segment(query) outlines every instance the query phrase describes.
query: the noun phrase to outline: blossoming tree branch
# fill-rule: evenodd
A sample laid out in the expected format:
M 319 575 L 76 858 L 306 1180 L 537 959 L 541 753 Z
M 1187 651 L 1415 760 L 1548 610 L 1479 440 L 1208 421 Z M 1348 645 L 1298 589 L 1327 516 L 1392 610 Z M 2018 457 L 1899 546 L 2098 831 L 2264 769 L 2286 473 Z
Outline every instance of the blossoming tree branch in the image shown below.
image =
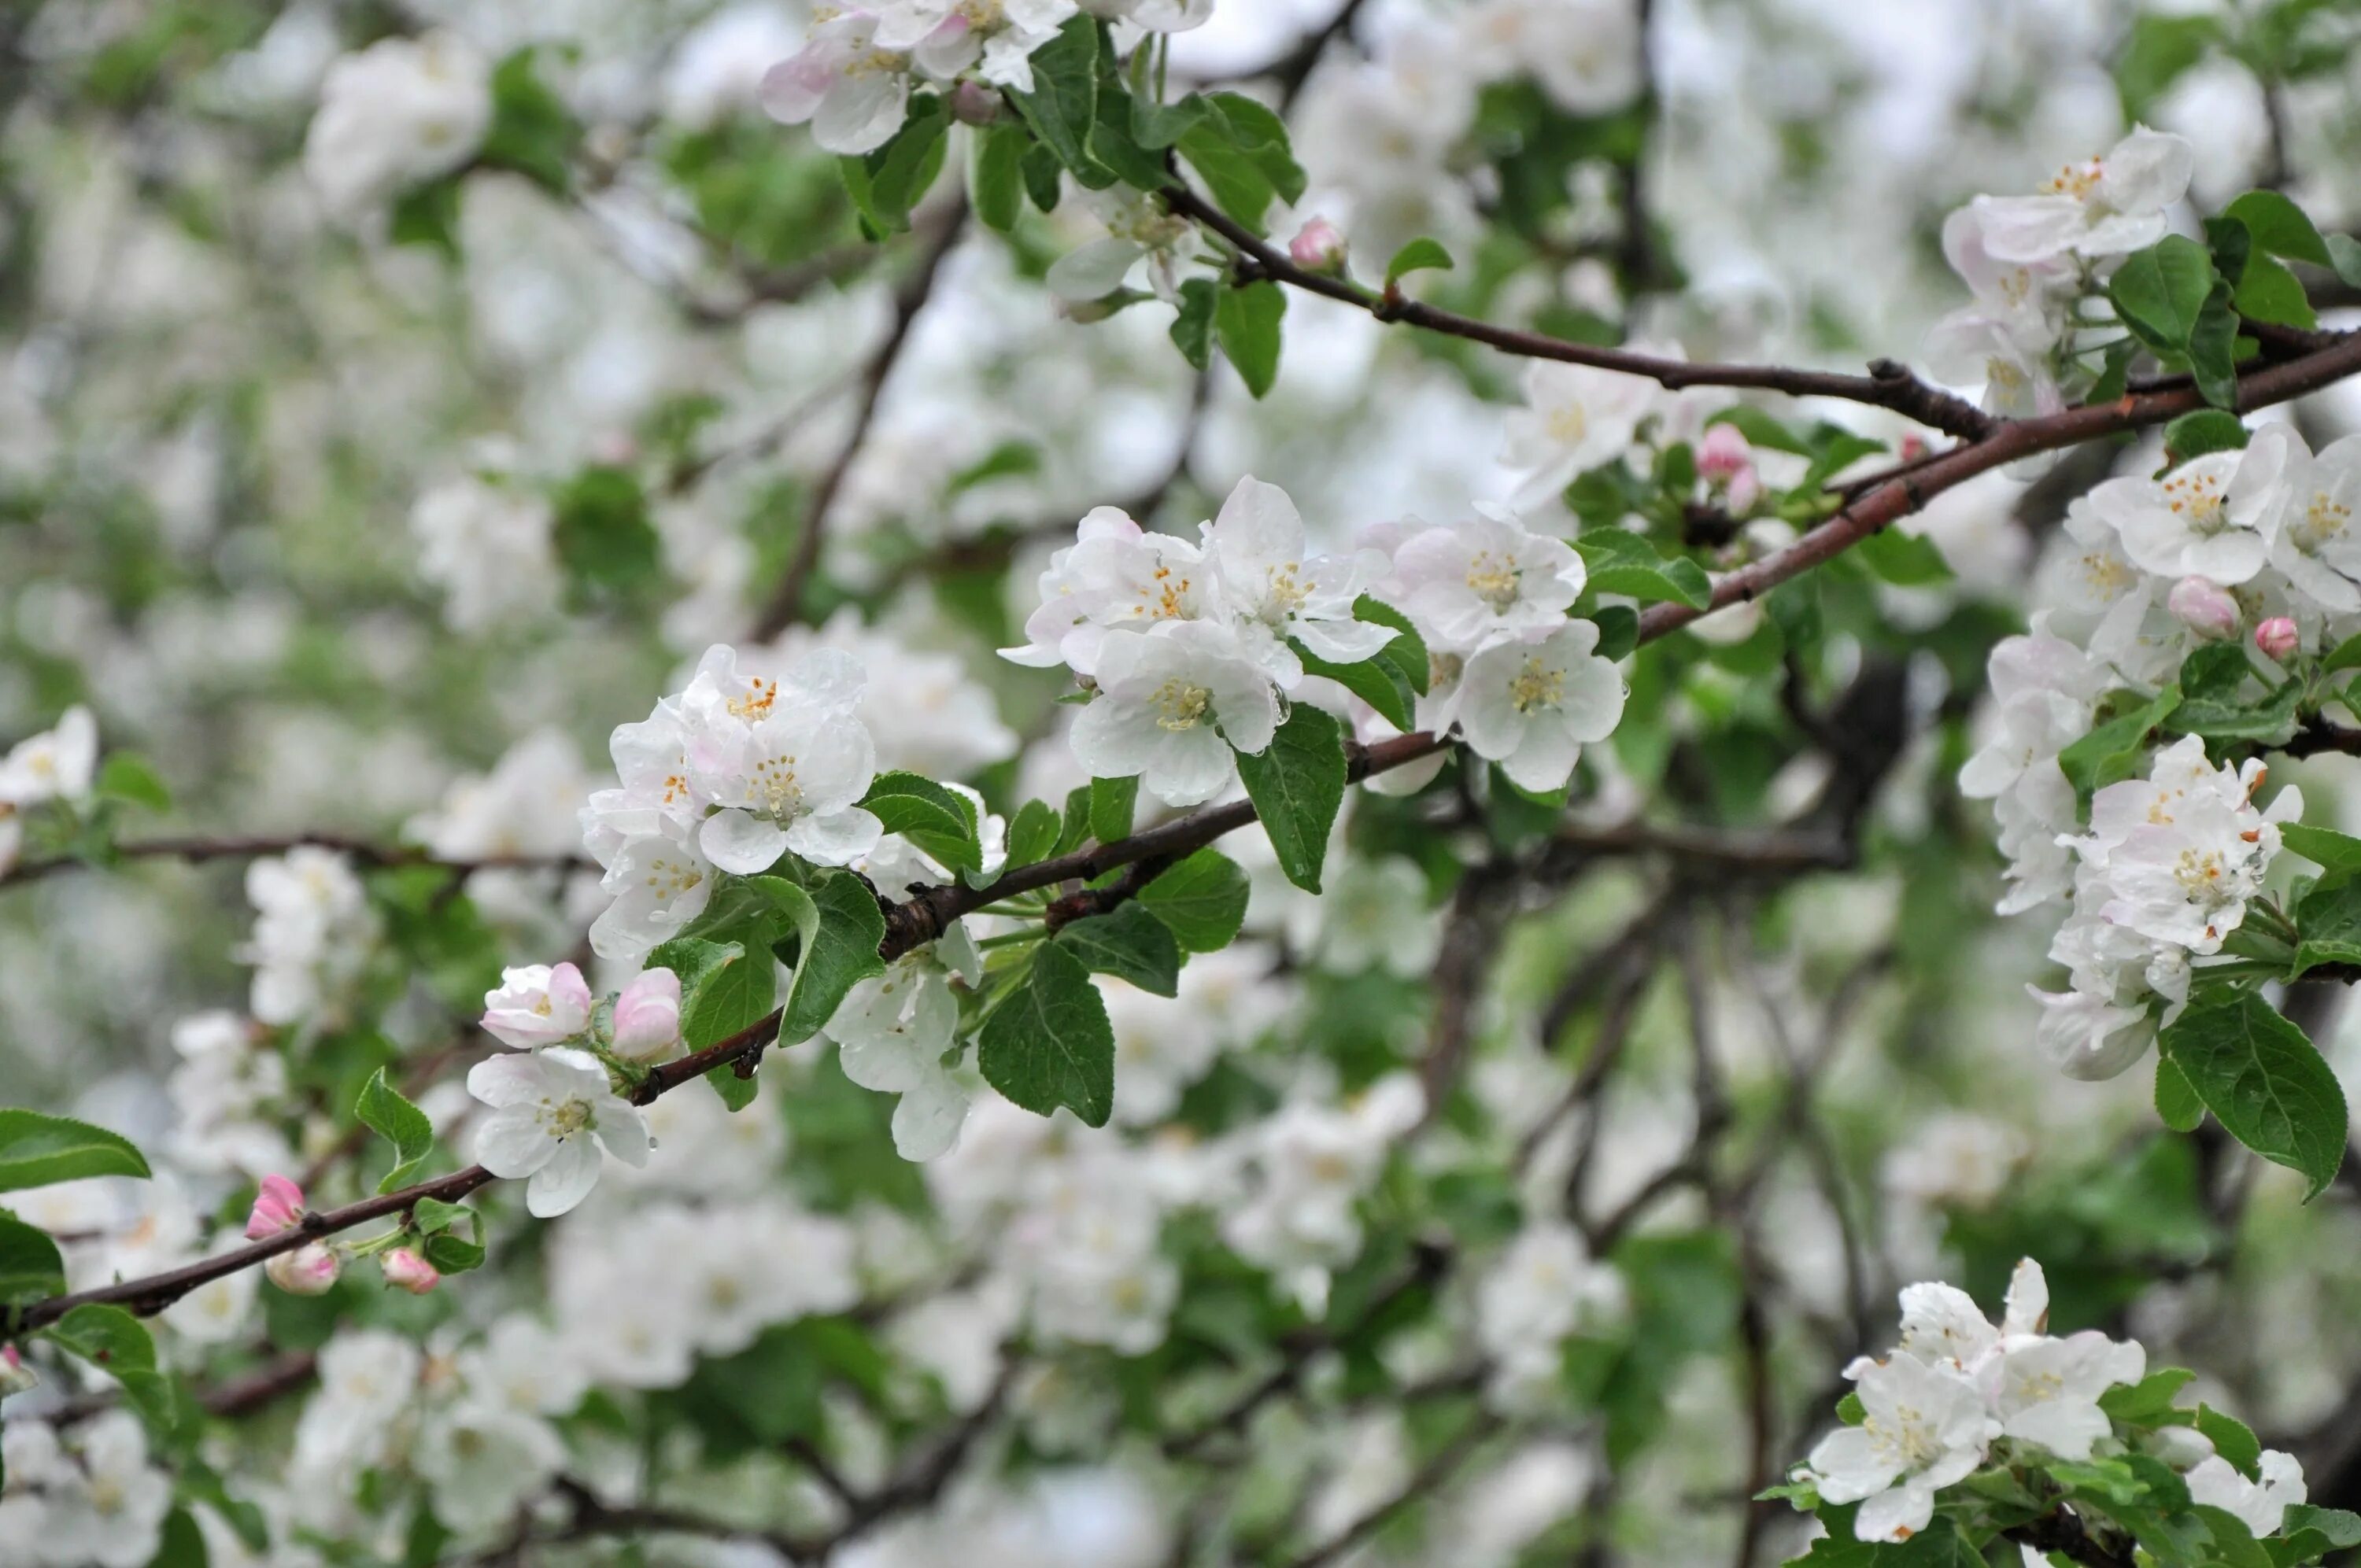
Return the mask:
M 2303 1431 L 2229 1414 L 2216 1376 L 2152 1365 L 2143 1343 L 2227 1288 L 2257 1187 L 2302 1225 L 2335 1206 L 2350 1134 L 2332 1008 L 2361 967 L 2361 844 L 2316 805 L 2361 753 L 2361 440 L 2311 416 L 2361 368 L 2361 333 L 2323 326 L 2316 302 L 2361 287 L 2361 247 L 2288 170 L 2286 94 L 2328 70 L 2306 5 L 2134 29 L 2114 66 L 2129 109 L 2216 62 L 2263 93 L 2272 161 L 2226 191 L 2206 139 L 2143 123 L 1938 223 L 1949 294 L 1931 331 L 1848 370 L 1747 353 L 1693 357 L 1639 307 L 1682 292 L 1648 197 L 1670 22 L 1618 0 L 1479 0 L 1442 23 L 1360 6 L 1244 72 L 1189 65 L 1212 0 L 877 0 L 803 18 L 731 9 L 675 40 L 660 93 L 531 41 L 496 58 L 464 28 L 349 40 L 308 10 L 226 58 L 191 103 L 236 106 L 308 58 L 301 182 L 397 296 L 460 271 L 514 334 L 553 307 L 479 193 L 506 192 L 697 328 L 734 331 L 821 383 L 748 420 L 686 393 L 536 476 L 533 433 L 476 445 L 411 509 L 418 570 L 462 641 L 570 618 L 596 630 L 443 676 L 452 703 L 512 717 L 579 683 L 614 724 L 598 776 L 546 726 L 387 837 L 298 821 L 233 833 L 143 831 L 187 784 L 171 751 L 115 744 L 110 687 L 57 705 L 0 759 L 0 898 L 84 898 L 153 864 L 242 867 L 247 1003 L 174 1024 L 169 1113 L 0 1108 L 0 1556 L 37 1564 L 510 1561 L 668 1541 L 771 1561 L 950 1562 L 974 1534 L 1028 1562 L 1435 1562 L 1456 1528 L 1481 1563 L 1686 1552 L 1639 1455 L 1672 1453 L 1701 1368 L 1725 1366 L 1741 1452 L 1715 1476 L 1737 1562 L 2289 1568 L 2361 1545 L 2361 1413 Z M 1980 894 L 1943 833 L 1997 853 L 1997 912 L 2047 959 L 1980 1075 L 2144 1086 L 2037 1191 L 2027 1133 L 1969 1111 L 1965 1074 L 1898 1079 L 1934 1115 L 1878 1156 L 1891 1235 L 1870 1235 L 1847 1170 L 1875 1116 L 1831 1117 L 1838 1048 L 1897 968 L 1932 1029 Z M 1257 443 L 1332 331 L 1450 382 L 1499 435 L 1505 486 L 1357 527 L 1305 485 L 1193 477 Z M 943 433 L 894 426 L 961 288 L 1189 390 L 1179 454 L 1147 489 L 1102 477 L 1062 414 L 967 388 L 1012 433 L 916 494 Z M 2021 550 L 1979 611 L 1938 521 L 2000 486 L 2047 556 L 2034 594 Z M 932 536 L 914 528 L 1071 453 L 1087 503 Z M 1885 870 L 1892 928 L 1809 976 L 1825 894 Z M 349 705 L 387 668 L 453 656 L 383 638 L 323 685 Z M 281 1464 L 227 1427 L 309 1388 Z M 556 379 L 589 390 L 648 347 L 619 337 Z M 853 353 L 824 340 L 866 276 L 876 319 Z M 28 595 L 27 646 L 80 621 Z M 921 641 L 960 618 L 988 669 Z M 886 617 L 909 580 L 936 586 L 933 615 Z M 1002 722 L 994 691 L 1033 694 L 1032 735 Z M 386 757 L 330 769 L 352 795 Z

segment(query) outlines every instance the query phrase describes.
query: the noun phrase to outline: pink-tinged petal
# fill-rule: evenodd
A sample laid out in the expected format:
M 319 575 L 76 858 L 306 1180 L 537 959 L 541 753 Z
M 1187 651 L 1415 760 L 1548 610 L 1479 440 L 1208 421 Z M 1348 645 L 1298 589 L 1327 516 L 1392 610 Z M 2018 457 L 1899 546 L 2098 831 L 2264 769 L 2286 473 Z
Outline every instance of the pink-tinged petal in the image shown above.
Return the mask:
M 825 40 L 812 42 L 794 56 L 769 68 L 758 86 L 758 101 L 769 117 L 785 124 L 800 124 L 811 119 L 839 78 L 845 52 L 839 44 Z
M 440 1273 L 420 1255 L 408 1247 L 391 1249 L 381 1260 L 381 1268 L 387 1285 L 414 1295 L 423 1295 L 433 1290 L 440 1281 Z
M 283 1175 L 272 1174 L 263 1177 L 244 1233 L 248 1240 L 259 1240 L 299 1225 L 305 1209 L 303 1194 L 297 1183 Z
M 476 1159 L 495 1175 L 509 1179 L 533 1175 L 552 1160 L 560 1146 L 529 1109 L 517 1106 L 488 1118 L 478 1131 L 475 1148 Z

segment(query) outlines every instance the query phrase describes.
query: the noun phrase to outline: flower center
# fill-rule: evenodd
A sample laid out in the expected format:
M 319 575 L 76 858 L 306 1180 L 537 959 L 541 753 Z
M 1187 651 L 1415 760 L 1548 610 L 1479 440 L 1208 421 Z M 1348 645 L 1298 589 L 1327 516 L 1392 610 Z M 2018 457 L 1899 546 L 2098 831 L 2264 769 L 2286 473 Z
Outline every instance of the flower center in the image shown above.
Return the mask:
M 796 773 L 796 757 L 791 756 L 765 758 L 755 764 L 748 786 L 749 796 L 756 803 L 755 809 L 775 818 L 792 817 L 801 810 L 804 795 Z
M 1489 551 L 1477 551 L 1470 560 L 1465 580 L 1469 589 L 1497 611 L 1505 612 L 1517 600 L 1521 574 L 1513 563 L 1496 556 Z
M 1581 403 L 1576 402 L 1561 406 L 1551 411 L 1546 419 L 1546 429 L 1553 439 L 1562 444 L 1570 445 L 1579 444 L 1585 437 L 1587 428 L 1587 411 Z
M 1192 579 L 1183 576 L 1176 577 L 1170 567 L 1159 565 L 1155 570 L 1153 582 L 1138 590 L 1139 604 L 1134 607 L 1133 615 L 1148 614 L 1157 619 L 1180 619 L 1185 614 L 1186 598 L 1192 587 Z
M 2325 493 L 2314 493 L 2309 505 L 2292 531 L 2298 546 L 2309 553 L 2329 539 L 2343 534 L 2351 518 L 2352 508 L 2334 502 Z
M 1520 674 L 1510 684 L 1510 696 L 1519 713 L 1529 713 L 1537 708 L 1556 709 L 1564 699 L 1565 672 L 1547 666 L 1538 656 L 1528 656 Z
M 1208 689 L 1192 684 L 1181 677 L 1175 677 L 1163 683 L 1150 700 L 1158 714 L 1157 724 L 1166 731 L 1178 732 L 1194 729 L 1210 711 L 1212 695 Z
M 544 1104 L 541 1118 L 552 1137 L 562 1141 L 573 1137 L 593 1124 L 593 1110 L 587 1101 L 577 1097 L 554 1104 Z
M 1933 1424 L 1915 1408 L 1897 1405 L 1894 1409 L 1891 1422 L 1873 1414 L 1865 1419 L 1862 1429 L 1881 1455 L 1905 1470 L 1919 1468 L 1938 1455 L 1940 1450 L 1934 1439 Z
M 768 716 L 776 701 L 778 682 L 751 679 L 745 691 L 728 700 L 727 708 L 735 717 L 751 723 Z
M 2069 195 L 2078 200 L 2088 201 L 2103 177 L 2103 170 L 2099 160 L 2093 159 L 2082 165 L 2066 165 L 2040 188 L 2042 193 Z
M 2163 481 L 2170 510 L 2185 520 L 2193 531 L 2207 534 L 2219 532 L 2224 522 L 2221 481 L 2212 474 L 2183 474 Z
M 1300 564 L 1291 562 L 1270 571 L 1268 575 L 1267 613 L 1281 620 L 1293 615 L 1308 599 L 1311 588 L 1299 578 Z
M 650 862 L 650 871 L 645 883 L 655 890 L 658 901 L 662 903 L 685 894 L 700 885 L 704 878 L 703 871 L 693 863 L 676 862 L 662 858 L 653 858 Z

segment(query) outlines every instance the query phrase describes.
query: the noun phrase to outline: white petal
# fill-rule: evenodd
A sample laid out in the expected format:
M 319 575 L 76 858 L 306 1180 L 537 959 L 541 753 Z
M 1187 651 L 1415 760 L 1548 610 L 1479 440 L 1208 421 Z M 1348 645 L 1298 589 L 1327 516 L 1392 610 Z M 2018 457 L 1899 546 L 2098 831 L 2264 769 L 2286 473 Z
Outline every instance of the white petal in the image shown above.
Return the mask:
M 532 1177 L 527 1188 L 527 1210 L 535 1218 L 548 1219 L 563 1215 L 580 1203 L 597 1185 L 601 1170 L 601 1156 L 594 1141 L 579 1135 L 563 1140 L 551 1140 L 556 1153 Z
M 739 808 L 728 808 L 708 817 L 699 831 L 698 844 L 705 854 L 720 870 L 741 875 L 753 875 L 767 871 L 789 846 L 789 833 L 772 821 Z
M 798 854 L 817 864 L 845 865 L 875 850 L 884 831 L 876 816 L 861 807 L 850 807 L 838 812 L 797 817 L 785 833 L 785 843 Z

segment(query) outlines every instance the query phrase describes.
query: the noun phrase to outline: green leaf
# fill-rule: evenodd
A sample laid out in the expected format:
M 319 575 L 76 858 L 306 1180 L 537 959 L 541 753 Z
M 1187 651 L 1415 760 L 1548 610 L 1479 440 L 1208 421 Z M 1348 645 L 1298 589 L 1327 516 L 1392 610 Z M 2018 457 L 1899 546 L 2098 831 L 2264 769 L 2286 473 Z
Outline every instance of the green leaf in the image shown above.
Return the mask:
M 2288 680 L 2256 696 L 2246 689 L 2260 681 L 2241 640 L 2201 646 L 2185 659 L 2177 682 L 2183 696 L 2170 716 L 2169 729 L 2212 740 L 2283 741 L 2292 733 L 2303 688 L 2299 681 Z
M 2180 1390 L 2194 1378 L 2194 1374 L 2185 1369 L 2167 1367 L 2150 1373 L 2136 1385 L 2117 1385 L 2103 1391 L 2098 1401 L 2103 1412 L 2115 1421 L 2142 1426 L 2180 1424 L 2174 1418 L 2186 1419 L 2186 1413 L 2176 1411 L 2173 1402 Z
M 1130 837 L 1136 816 L 1138 779 L 1135 776 L 1093 779 L 1089 786 L 1088 820 L 1090 837 L 1101 845 L 1116 843 Z
M 2249 320 L 2310 330 L 2319 323 L 2302 284 L 2284 264 L 2268 256 L 2252 257 L 2234 291 L 2233 303 L 2238 314 Z
M 1021 214 L 1025 194 L 1022 161 L 1032 140 L 1019 123 L 1005 121 L 983 128 L 975 137 L 970 183 L 971 199 L 980 220 L 992 229 L 1004 233 L 1013 231 Z
M 440 251 L 455 261 L 459 253 L 456 236 L 462 181 L 454 174 L 407 189 L 394 198 L 389 212 L 389 237 L 394 245 L 418 245 Z
M 515 170 L 561 195 L 571 188 L 570 162 L 582 132 L 562 99 L 538 78 L 533 67 L 533 46 L 513 51 L 500 61 L 491 77 L 493 118 L 476 159 L 482 164 Z
M 2243 278 L 2247 263 L 2255 255 L 2254 237 L 2245 224 L 2225 215 L 2203 219 L 2202 230 L 2219 277 L 2235 287 Z
M 2175 465 L 2212 452 L 2240 449 L 2246 445 L 2249 433 L 2236 415 L 2219 409 L 2203 409 L 2179 417 L 2166 425 L 2163 437 L 2168 463 Z
M 1398 609 L 1365 594 L 1356 599 L 1355 618 L 1362 621 L 1391 627 L 1398 635 L 1380 649 L 1375 659 L 1393 665 L 1414 694 L 1426 695 L 1431 673 L 1431 653 L 1408 617 Z
M 1276 852 L 1279 865 L 1290 883 L 1318 894 L 1326 847 L 1346 785 L 1347 769 L 1338 721 L 1323 710 L 1299 702 L 1263 753 L 1236 755 L 1239 771 Z
M 2327 268 L 2333 265 L 2328 247 L 2309 217 L 2289 198 L 2277 191 L 2258 190 L 2245 193 L 2230 203 L 2222 214 L 2243 224 L 2252 236 L 2256 246 L 2274 256 L 2289 258 Z
M 1041 212 L 1051 212 L 1058 206 L 1062 197 L 1062 164 L 1048 146 L 1036 142 L 1027 147 L 1020 165 L 1027 199 Z
M 860 158 L 840 160 L 847 189 L 863 216 L 880 235 L 907 231 L 912 209 L 930 186 L 945 160 L 950 115 L 947 102 L 937 94 L 921 94 L 912 100 L 904 126 L 884 145 Z
M 1291 156 L 1287 124 L 1274 110 L 1256 99 L 1235 92 L 1215 92 L 1204 98 L 1226 127 L 1232 143 L 1251 159 L 1279 199 L 1291 204 L 1301 199 L 1306 187 L 1306 175 Z
M 1093 972 L 1114 975 L 1147 992 L 1168 998 L 1177 996 L 1177 977 L 1184 958 L 1173 931 L 1148 910 L 1128 902 L 1108 914 L 1072 921 L 1059 930 L 1054 941 L 1065 947 Z
M 1095 780 L 1092 784 L 1085 784 L 1070 791 L 1064 805 L 1061 831 L 1056 852 L 1061 855 L 1074 851 L 1092 837 L 1093 806 Z
M 2332 963 L 2361 964 L 2361 881 L 2337 874 L 2304 894 L 2293 912 L 2299 935 L 2290 979 L 2320 966 Z
M 2361 872 L 2361 839 L 2338 831 L 2294 821 L 2280 825 L 2282 845 L 2331 872 Z
M 1162 149 L 1172 147 L 1183 135 L 1214 111 L 1202 96 L 1192 94 L 1173 104 L 1158 104 L 1142 92 L 1131 95 L 1131 134 L 1141 147 Z
M 389 1082 L 384 1067 L 379 1067 L 361 1091 L 355 1110 L 360 1123 L 394 1144 L 397 1163 L 377 1187 L 379 1193 L 390 1192 L 409 1183 L 433 1152 L 434 1135 L 430 1119 Z
M 2332 269 L 2342 281 L 2352 287 L 2361 288 L 2361 241 L 2348 235 L 2340 233 L 2328 236 L 2324 243 Z
M 2204 247 L 2182 236 L 2169 236 L 2156 245 L 2125 258 L 2108 285 L 2109 296 L 2125 324 L 2153 348 L 2174 354 L 2185 353 L 2217 277 Z
M 1857 1392 L 1849 1390 L 1839 1400 L 1836 1409 L 1837 1417 L 1843 1424 L 1859 1426 L 1867 1420 L 1866 1407 Z
M 2138 123 L 2180 75 L 2202 60 L 2210 49 L 2222 39 L 2220 20 L 2209 16 L 2145 14 L 2137 17 L 2115 60 L 2114 71 L 2126 123 Z
M 2357 634 L 2340 642 L 2323 657 L 2320 667 L 2323 674 L 2333 674 L 2361 665 L 2361 634 Z
M 1388 265 L 1385 276 L 1386 286 L 1389 291 L 1405 276 L 1420 270 L 1451 270 L 1455 265 L 1447 249 L 1438 241 L 1429 237 L 1421 237 L 1412 240 L 1397 251 Z
M 799 954 L 779 1035 L 780 1045 L 795 1045 L 811 1036 L 825 1025 L 851 987 L 862 980 L 884 974 L 886 966 L 878 950 L 885 937 L 884 917 L 873 894 L 860 878 L 849 872 L 838 872 L 817 881 L 809 894 L 817 915 L 814 929 Z
M 660 543 L 651 521 L 647 499 L 637 475 L 625 467 L 596 465 L 584 468 L 555 489 L 552 496 L 554 543 L 576 590 L 588 602 L 630 601 L 664 581 Z
M 1638 642 L 1639 617 L 1636 609 L 1628 606 L 1600 606 L 1590 616 L 1599 629 L 1598 641 L 1594 650 L 1596 655 L 1612 662 L 1619 661 L 1634 651 Z
M 1414 728 L 1412 708 L 1416 695 L 1398 664 L 1383 659 L 1383 652 L 1351 664 L 1334 664 L 1313 654 L 1300 642 L 1290 642 L 1307 674 L 1333 680 L 1360 696 L 1398 729 L 1407 732 Z
M 1181 949 L 1194 953 L 1217 951 L 1228 945 L 1238 934 L 1248 902 L 1250 885 L 1244 871 L 1216 850 L 1201 849 L 1157 876 L 1137 894 L 1138 902 L 1171 930 Z
M 878 774 L 859 806 L 877 816 L 887 832 L 900 834 L 934 860 L 953 871 L 979 870 L 982 863 L 975 809 L 972 801 L 941 784 L 913 773 L 896 771 Z
M 2284 1556 L 2274 1553 L 2279 1563 L 2288 1563 L 2312 1561 L 2327 1552 L 2361 1545 L 2361 1516 L 2348 1511 L 2299 1504 L 2287 1508 L 2279 1531 L 2280 1542 L 2289 1549 Z
M 2154 1103 L 2159 1118 L 2169 1128 L 2178 1133 L 2192 1133 L 2202 1121 L 2204 1107 L 2184 1073 L 2169 1057 L 2159 1053 L 2157 1058 L 2153 1094 Z
M 2303 1032 L 2255 994 L 2246 992 L 2191 1007 L 2161 1035 L 2162 1048 L 2185 1073 L 2196 1092 L 2228 1133 L 2252 1150 L 2306 1177 L 2309 1196 L 2316 1196 L 2335 1175 L 2345 1151 L 2347 1112 L 2339 1083 Z
M 0 1191 L 41 1187 L 88 1177 L 115 1176 L 147 1178 L 151 1172 L 144 1157 L 131 1142 L 110 1131 L 76 1120 L 18 1108 L 0 1107 Z
M 1181 283 L 1177 314 L 1170 329 L 1170 339 L 1194 368 L 1203 371 L 1210 363 L 1215 316 L 1221 291 L 1211 278 L 1191 278 Z
M 2225 409 L 2235 407 L 2236 393 L 2235 369 L 2238 321 L 2227 285 L 2217 283 L 2204 303 L 2187 345 L 2188 362 L 2199 389 L 2210 404 Z
M 210 1559 L 202 1531 L 188 1508 L 178 1506 L 165 1517 L 160 1529 L 159 1544 L 146 1568 L 210 1568 Z
M 1588 587 L 1598 592 L 1625 595 L 1644 602 L 1673 601 L 1701 610 L 1711 603 L 1711 582 L 1702 568 L 1693 560 L 1663 557 L 1642 535 L 1623 529 L 1611 528 L 1584 532 L 1573 544 L 1587 565 Z
M 1054 38 L 1033 52 L 1029 60 L 1035 86 L 1029 93 L 1008 89 L 1006 94 L 1038 139 L 1062 165 L 1093 189 L 1104 187 L 1109 178 L 1089 155 L 1088 145 L 1097 116 L 1099 47 L 1095 23 L 1086 15 L 1067 19 Z M 1053 197 L 1043 208 L 1056 204 Z
M 1027 977 L 993 1013 L 979 1035 L 978 1066 L 985 1080 L 1014 1103 L 1045 1116 L 1065 1105 L 1088 1126 L 1104 1126 L 1112 1112 L 1114 1082 L 1114 1038 L 1104 1003 L 1082 961 L 1054 941 L 1037 948 Z
M 136 1316 L 117 1306 L 86 1303 L 71 1310 L 46 1332 L 49 1337 L 75 1354 L 99 1366 L 121 1383 L 126 1396 L 153 1427 L 168 1431 L 174 1423 L 175 1414 L 170 1383 L 158 1372 L 153 1338 Z
M 15 1304 L 63 1293 L 65 1286 L 62 1260 L 55 1244 L 46 1233 L 16 1218 L 7 1211 L 0 1210 L 0 1305 Z
M 2192 1423 L 2197 1431 L 2212 1442 L 2217 1453 L 2250 1480 L 2260 1480 L 2259 1463 L 2261 1445 L 2252 1430 L 2236 1419 L 2201 1403 Z
M 2169 686 L 2154 699 L 2107 722 L 2065 748 L 2057 761 L 2085 806 L 2096 789 L 2136 773 L 2147 736 L 2172 713 L 2181 700 L 2178 686 Z
M 1264 397 L 1275 383 L 1281 349 L 1281 323 L 1286 308 L 1286 295 L 1276 283 L 1259 281 L 1220 292 L 1215 305 L 1214 330 L 1222 349 L 1255 398 Z
M 1954 576 L 1945 558 L 1930 539 L 1889 526 L 1868 536 L 1854 547 L 1853 554 L 1881 579 L 1900 586 L 1922 586 L 1949 581 Z
M 95 792 L 103 797 L 137 806 L 160 813 L 169 811 L 172 806 L 170 793 L 151 763 L 137 752 L 126 751 L 109 752 L 99 771 L 95 782 Z
M 1048 859 L 1057 849 L 1060 832 L 1060 813 L 1045 802 L 1035 800 L 1025 802 L 1011 821 L 1007 830 L 1007 869 L 1012 870 Z

